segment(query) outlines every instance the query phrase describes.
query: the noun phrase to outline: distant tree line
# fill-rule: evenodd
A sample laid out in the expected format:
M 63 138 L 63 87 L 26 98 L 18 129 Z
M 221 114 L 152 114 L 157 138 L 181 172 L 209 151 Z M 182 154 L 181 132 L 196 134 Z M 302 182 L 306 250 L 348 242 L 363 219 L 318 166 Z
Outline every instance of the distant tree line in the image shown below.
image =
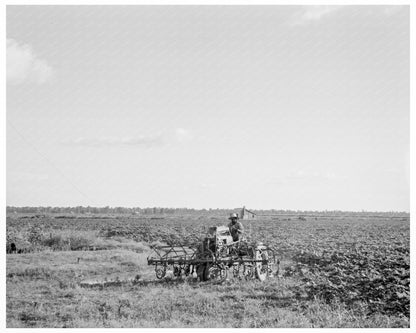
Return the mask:
M 103 207 L 79 206 L 73 207 L 22 207 L 7 206 L 7 213 L 42 214 L 142 214 L 146 215 L 163 214 L 173 214 L 194 213 L 200 210 L 195 209 L 181 208 L 148 207 L 146 208 L 134 207 L 130 208 L 126 207 L 111 207 L 107 206 Z
M 7 206 L 6 211 L 8 214 L 12 213 L 27 214 L 116 214 L 139 215 L 170 215 L 174 214 L 181 215 L 209 214 L 210 215 L 226 216 L 231 212 L 239 212 L 241 208 L 222 209 L 218 208 L 201 209 L 185 208 L 145 207 L 147 208 L 133 207 L 112 207 L 108 206 L 102 207 L 80 206 L 72 207 L 28 207 L 30 206 L 21 207 Z M 353 212 L 347 212 L 338 210 L 328 211 L 307 211 L 281 210 L 271 209 L 269 210 L 251 210 L 256 214 L 260 216 L 287 215 L 313 215 L 338 216 L 346 214 L 360 216 L 384 215 L 393 216 L 409 216 L 409 212 L 369 212 L 365 211 Z

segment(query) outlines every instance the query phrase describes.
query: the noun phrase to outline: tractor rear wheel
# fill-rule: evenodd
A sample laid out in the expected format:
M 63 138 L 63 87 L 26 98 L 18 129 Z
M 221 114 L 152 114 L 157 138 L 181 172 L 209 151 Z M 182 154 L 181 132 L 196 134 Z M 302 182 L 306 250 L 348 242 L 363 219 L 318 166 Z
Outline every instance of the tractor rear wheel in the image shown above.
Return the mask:
M 208 272 L 209 270 L 207 266 L 209 266 L 206 264 L 199 264 L 197 267 L 197 276 L 200 281 L 207 281 L 208 279 Z

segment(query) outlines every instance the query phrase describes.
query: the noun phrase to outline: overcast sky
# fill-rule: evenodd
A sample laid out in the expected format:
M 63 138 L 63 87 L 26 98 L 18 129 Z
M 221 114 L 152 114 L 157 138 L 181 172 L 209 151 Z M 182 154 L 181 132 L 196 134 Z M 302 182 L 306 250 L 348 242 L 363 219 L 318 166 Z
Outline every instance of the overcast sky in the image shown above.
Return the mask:
M 7 6 L 7 205 L 71 206 L 75 205 L 108 206 L 223 208 L 234 207 L 319 210 L 409 210 L 409 10 L 406 6 L 103 6 Z

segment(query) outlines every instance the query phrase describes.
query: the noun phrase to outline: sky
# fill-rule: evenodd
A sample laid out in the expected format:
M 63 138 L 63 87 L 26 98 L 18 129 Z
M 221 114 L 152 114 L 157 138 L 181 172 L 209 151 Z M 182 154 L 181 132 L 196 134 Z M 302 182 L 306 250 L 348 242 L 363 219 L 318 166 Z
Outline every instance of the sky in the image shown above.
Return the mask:
M 410 201 L 409 168 L 410 131 L 409 84 L 409 6 L 7 6 L 7 133 L 6 170 L 7 186 L 6 203 L 11 206 L 92 206 L 232 208 L 245 206 L 250 209 L 409 211 Z

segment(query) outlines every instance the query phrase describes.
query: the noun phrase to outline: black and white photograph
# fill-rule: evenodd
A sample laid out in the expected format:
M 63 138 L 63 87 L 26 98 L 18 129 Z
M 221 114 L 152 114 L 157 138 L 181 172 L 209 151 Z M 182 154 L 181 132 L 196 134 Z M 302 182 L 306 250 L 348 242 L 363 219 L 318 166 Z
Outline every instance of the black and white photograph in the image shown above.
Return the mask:
M 285 328 L 404 328 L 411 331 L 410 304 L 411 126 L 411 12 L 411 3 L 363 4 L 175 4 L 5 4 L 5 79 L 4 126 L 5 168 L 4 257 L 4 324 L 5 328 Z

